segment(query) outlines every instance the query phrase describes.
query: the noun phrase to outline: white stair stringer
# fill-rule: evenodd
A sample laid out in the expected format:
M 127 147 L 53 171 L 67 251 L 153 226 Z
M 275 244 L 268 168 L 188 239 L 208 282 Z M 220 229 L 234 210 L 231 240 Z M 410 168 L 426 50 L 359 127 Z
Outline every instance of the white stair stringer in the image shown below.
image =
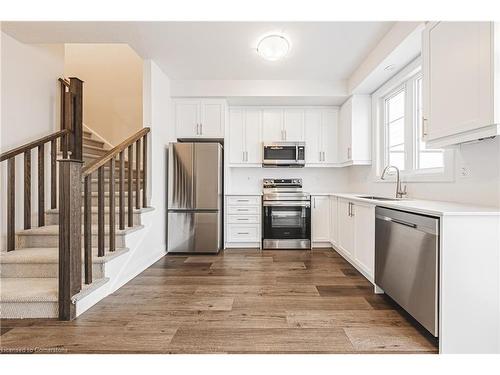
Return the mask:
M 81 314 L 100 300 L 118 289 L 163 257 L 166 253 L 166 247 L 154 249 L 149 248 L 148 240 L 155 235 L 153 228 L 153 221 L 158 218 L 154 214 L 152 209 L 141 214 L 142 218 L 143 227 L 140 231 L 135 231 L 127 235 L 127 252 L 106 264 L 106 270 L 105 275 L 111 281 L 104 285 L 98 292 L 94 293 L 83 303 L 77 303 L 77 316 Z

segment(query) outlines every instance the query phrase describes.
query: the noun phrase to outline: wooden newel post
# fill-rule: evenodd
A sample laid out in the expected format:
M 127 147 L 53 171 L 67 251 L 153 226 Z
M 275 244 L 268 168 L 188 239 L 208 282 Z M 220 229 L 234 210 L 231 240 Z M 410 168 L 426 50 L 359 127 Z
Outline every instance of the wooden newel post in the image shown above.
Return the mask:
M 83 81 L 75 77 L 70 77 L 70 85 L 69 89 L 73 103 L 71 116 L 72 118 L 71 125 L 71 140 L 70 145 L 71 155 L 71 159 L 76 160 L 83 160 L 82 138 L 83 136 Z
M 81 192 L 82 186 L 81 179 L 83 162 L 79 160 L 67 159 L 59 160 L 59 208 L 60 212 L 59 221 L 59 295 L 58 299 L 59 305 L 59 319 L 64 320 L 73 320 L 76 316 L 76 311 L 75 306 L 72 302 L 72 297 L 80 291 L 82 286 L 82 257 L 81 248 L 82 228 L 81 217 L 82 197 Z

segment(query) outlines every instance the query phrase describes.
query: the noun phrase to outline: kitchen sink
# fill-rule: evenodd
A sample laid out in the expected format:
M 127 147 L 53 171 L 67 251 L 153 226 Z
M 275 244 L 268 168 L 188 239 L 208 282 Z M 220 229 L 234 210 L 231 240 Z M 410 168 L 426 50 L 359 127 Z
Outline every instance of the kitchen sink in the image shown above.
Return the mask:
M 357 197 L 365 199 L 375 200 L 386 201 L 398 201 L 402 199 L 400 198 L 393 198 L 383 197 L 373 196 L 357 195 Z

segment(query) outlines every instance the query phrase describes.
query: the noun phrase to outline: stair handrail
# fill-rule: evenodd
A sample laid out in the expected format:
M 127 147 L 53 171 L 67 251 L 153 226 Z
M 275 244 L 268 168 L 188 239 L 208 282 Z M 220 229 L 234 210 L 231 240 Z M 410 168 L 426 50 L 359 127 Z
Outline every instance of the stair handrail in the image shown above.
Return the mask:
M 122 142 L 108 151 L 102 156 L 100 158 L 96 159 L 87 165 L 82 168 L 82 178 L 96 171 L 107 163 L 127 148 L 132 145 L 138 140 L 142 138 L 151 131 L 149 127 L 145 127 L 126 139 Z
M 62 130 L 58 131 L 42 137 L 30 142 L 17 147 L 8 151 L 4 152 L 0 155 L 0 162 L 2 162 L 9 159 L 38 147 L 44 144 L 65 136 L 71 132 L 67 129 Z

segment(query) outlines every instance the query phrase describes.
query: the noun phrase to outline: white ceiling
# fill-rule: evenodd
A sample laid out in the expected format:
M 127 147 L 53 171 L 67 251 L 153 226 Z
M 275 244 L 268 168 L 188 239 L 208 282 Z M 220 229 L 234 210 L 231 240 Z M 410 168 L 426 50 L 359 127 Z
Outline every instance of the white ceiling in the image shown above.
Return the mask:
M 367 55 L 394 24 L 390 22 L 2 22 L 2 30 L 23 42 L 30 43 L 129 43 L 141 57 L 153 59 L 171 79 L 178 80 L 310 80 L 333 81 L 347 80 L 352 73 Z M 259 57 L 255 51 L 256 45 L 261 36 L 279 31 L 288 37 L 292 45 L 291 53 L 284 60 L 277 62 L 268 62 Z

